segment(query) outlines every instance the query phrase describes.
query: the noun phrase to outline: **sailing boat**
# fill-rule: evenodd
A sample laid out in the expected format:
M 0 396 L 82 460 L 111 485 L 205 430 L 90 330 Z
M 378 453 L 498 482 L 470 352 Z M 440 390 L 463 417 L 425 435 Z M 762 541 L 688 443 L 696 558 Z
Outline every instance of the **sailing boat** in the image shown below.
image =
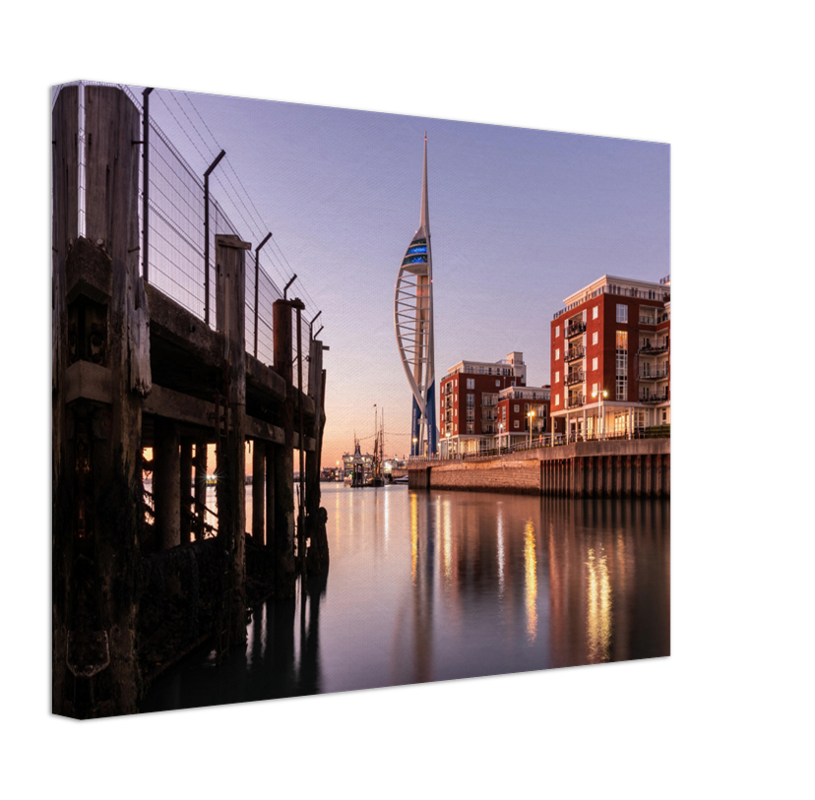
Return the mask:
M 374 451 L 368 482 L 368 485 L 376 487 L 380 486 L 384 486 L 384 472 L 383 468 L 384 454 L 384 412 L 383 410 L 381 426 L 377 427 L 376 418 L 375 422 Z

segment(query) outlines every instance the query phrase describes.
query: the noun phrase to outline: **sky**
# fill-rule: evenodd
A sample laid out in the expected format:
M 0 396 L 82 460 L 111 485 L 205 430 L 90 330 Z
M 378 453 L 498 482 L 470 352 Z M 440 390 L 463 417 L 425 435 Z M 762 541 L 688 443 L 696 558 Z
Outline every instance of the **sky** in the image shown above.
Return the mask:
M 396 345 L 393 318 L 394 287 L 401 258 L 419 222 L 424 135 L 427 131 L 430 224 L 433 252 L 436 381 L 461 359 L 499 361 L 512 351 L 523 351 L 530 385 L 549 384 L 549 323 L 567 296 L 605 274 L 654 281 L 670 274 L 670 147 L 665 144 L 298 104 L 155 89 L 150 98 L 151 115 L 194 169 L 202 174 L 221 147 L 226 151 L 229 166 L 214 170 L 211 192 L 236 224 L 259 217 L 266 227 L 240 234 L 254 246 L 271 230 L 280 271 L 270 275 L 280 287 L 293 270 L 300 277 L 293 289 L 305 293 L 308 315 L 320 310 L 327 376 L 323 466 L 333 466 L 359 437 L 363 450 L 372 449 L 375 413 L 385 414 L 385 454 L 399 457 L 409 452 L 411 395 Z

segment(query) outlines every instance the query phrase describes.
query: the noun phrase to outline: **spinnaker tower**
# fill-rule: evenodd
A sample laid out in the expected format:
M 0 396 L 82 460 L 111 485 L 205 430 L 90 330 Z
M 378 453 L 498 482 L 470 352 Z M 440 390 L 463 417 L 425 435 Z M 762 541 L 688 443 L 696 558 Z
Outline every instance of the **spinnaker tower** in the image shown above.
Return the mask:
M 394 316 L 397 345 L 413 396 L 411 422 L 411 455 L 435 455 L 437 447 L 437 436 L 435 398 L 433 295 L 431 241 L 429 223 L 427 166 L 427 137 L 425 133 L 420 226 L 413 236 L 401 262 L 395 289 Z

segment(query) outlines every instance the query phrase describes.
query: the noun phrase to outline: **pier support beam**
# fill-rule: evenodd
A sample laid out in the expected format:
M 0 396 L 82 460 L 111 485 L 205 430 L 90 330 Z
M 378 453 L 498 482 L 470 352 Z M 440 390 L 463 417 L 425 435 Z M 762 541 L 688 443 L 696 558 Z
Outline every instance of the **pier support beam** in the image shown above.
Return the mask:
M 308 570 L 310 574 L 320 574 L 327 568 L 329 555 L 326 526 L 327 512 L 320 507 L 321 497 L 320 474 L 324 418 L 325 371 L 323 367 L 323 345 L 321 340 L 312 339 L 310 345 L 308 385 L 308 395 L 314 399 L 315 407 L 315 450 L 306 452 L 306 531 L 310 541 L 307 556 Z
M 176 425 L 171 421 L 157 416 L 155 423 L 155 434 L 153 484 L 155 507 L 155 522 L 158 544 L 161 549 L 168 549 L 181 544 L 180 508 L 181 504 L 180 491 L 180 458 L 179 449 L 180 441 Z
M 222 642 L 220 650 L 246 640 L 245 542 L 246 521 L 245 516 L 245 437 L 246 419 L 245 296 L 245 251 L 252 247 L 235 235 L 219 235 L 215 236 L 216 256 L 216 329 L 224 335 L 223 392 L 225 399 L 225 436 L 219 438 L 218 447 L 217 492 L 219 525 L 218 536 L 228 554 L 227 583 L 222 604 L 221 633 L 228 641 Z
M 266 444 L 262 440 L 254 439 L 252 443 L 253 455 L 252 500 L 253 507 L 252 520 L 252 535 L 254 540 L 261 545 L 265 544 L 265 537 L 264 533 L 265 519 L 266 479 L 265 473 L 266 455 Z
M 207 439 L 201 435 L 196 441 L 195 446 L 194 469 L 194 492 L 196 517 L 195 536 L 196 541 L 202 541 L 204 537 L 204 529 L 206 497 L 207 485 L 206 486 L 207 471 Z
M 179 490 L 180 500 L 180 540 L 182 544 L 189 544 L 191 540 L 191 503 L 193 482 L 192 475 L 192 460 L 193 440 L 187 437 L 181 437 Z
M 292 310 L 299 301 L 277 300 L 273 305 L 274 369 L 286 381 L 287 395 L 283 405 L 282 424 L 284 432 L 284 445 L 274 447 L 275 460 L 274 471 L 276 568 L 275 593 L 278 598 L 294 597 L 295 581 L 294 547 L 295 519 L 293 482 L 294 400 L 292 346 Z

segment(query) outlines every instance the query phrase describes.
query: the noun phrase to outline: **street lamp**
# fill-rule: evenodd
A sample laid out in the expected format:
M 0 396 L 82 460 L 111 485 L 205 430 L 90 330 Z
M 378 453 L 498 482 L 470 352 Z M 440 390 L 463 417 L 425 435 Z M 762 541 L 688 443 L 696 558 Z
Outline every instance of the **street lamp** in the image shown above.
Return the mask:
M 606 390 L 602 390 L 599 394 L 599 407 L 600 419 L 602 422 L 603 435 L 605 432 L 605 420 L 603 410 L 604 410 L 603 403 L 604 398 L 606 398 L 608 394 Z M 598 392 L 596 391 L 592 393 L 592 398 L 598 398 Z M 600 434 L 598 432 L 598 438 L 600 438 Z
M 418 438 L 414 436 L 412 440 L 413 444 L 413 452 L 415 456 L 418 456 L 418 452 L 417 448 Z
M 533 422 L 535 415 L 535 410 L 530 410 L 527 415 L 529 419 L 529 444 L 531 447 L 532 435 L 532 430 Z

